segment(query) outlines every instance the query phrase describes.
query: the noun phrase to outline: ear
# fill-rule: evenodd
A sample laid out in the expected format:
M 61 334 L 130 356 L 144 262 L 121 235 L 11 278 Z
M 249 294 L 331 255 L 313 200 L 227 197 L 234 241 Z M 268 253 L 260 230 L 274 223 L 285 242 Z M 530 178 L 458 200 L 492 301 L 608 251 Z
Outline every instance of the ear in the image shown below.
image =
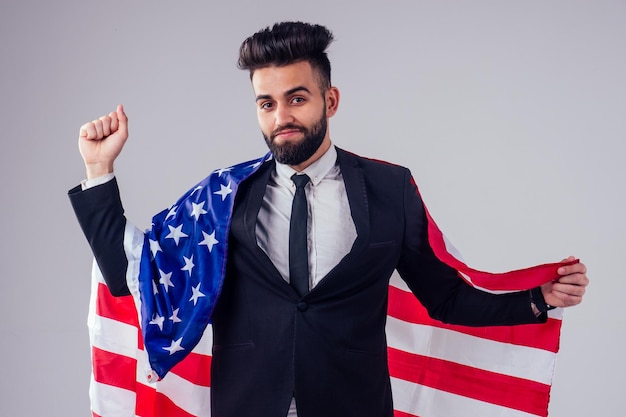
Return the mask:
M 337 87 L 332 86 L 327 90 L 325 95 L 326 107 L 326 114 L 328 118 L 332 117 L 337 112 L 340 98 L 340 93 Z

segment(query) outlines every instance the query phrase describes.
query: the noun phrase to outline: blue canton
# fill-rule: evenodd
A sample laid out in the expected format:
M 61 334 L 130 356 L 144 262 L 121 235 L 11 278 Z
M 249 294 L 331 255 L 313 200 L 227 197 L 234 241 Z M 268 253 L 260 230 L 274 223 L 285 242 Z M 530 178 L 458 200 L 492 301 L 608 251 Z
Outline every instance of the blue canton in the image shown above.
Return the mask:
M 161 378 L 179 362 L 190 353 L 200 339 L 210 320 L 224 281 L 230 224 L 235 196 L 239 184 L 255 172 L 265 162 L 272 158 L 271 153 L 262 158 L 215 171 L 189 191 L 172 206 L 158 214 L 152 219 L 152 229 L 145 234 L 139 275 L 139 287 L 141 303 L 141 329 L 151 368 Z

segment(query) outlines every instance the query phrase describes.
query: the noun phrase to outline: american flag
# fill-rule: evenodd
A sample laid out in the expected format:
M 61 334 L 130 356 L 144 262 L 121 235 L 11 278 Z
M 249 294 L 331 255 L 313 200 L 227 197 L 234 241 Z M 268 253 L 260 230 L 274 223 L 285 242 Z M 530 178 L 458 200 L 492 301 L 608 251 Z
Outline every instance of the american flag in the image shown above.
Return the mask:
M 115 298 L 111 296 L 95 262 L 93 268 L 89 323 L 92 352 L 91 406 L 93 416 L 108 417 L 134 416 L 147 417 L 210 416 L 211 326 L 205 326 L 220 291 L 223 277 L 230 215 L 237 185 L 272 156 L 216 171 L 182 197 L 176 204 L 154 217 L 152 229 L 144 234 L 128 223 L 124 241 L 129 264 L 127 278 L 133 296 Z M 481 328 L 447 325 L 431 319 L 400 278 L 394 275 L 390 281 L 387 329 L 389 365 L 396 417 L 485 416 L 511 417 L 546 416 L 561 327 L 561 309 L 551 310 L 547 324 Z M 548 264 L 506 273 L 492 274 L 472 269 L 464 264 L 428 214 L 430 244 L 438 257 L 459 272 L 459 278 L 489 291 L 511 291 L 534 287 L 555 278 L 559 264 Z

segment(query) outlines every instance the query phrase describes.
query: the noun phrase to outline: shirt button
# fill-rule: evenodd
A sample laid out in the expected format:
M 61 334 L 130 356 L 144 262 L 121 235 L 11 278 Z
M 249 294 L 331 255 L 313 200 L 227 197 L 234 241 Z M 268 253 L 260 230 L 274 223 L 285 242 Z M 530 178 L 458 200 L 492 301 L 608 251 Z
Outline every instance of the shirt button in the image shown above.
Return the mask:
M 299 302 L 297 305 L 297 309 L 302 312 L 307 310 L 308 308 L 308 304 L 305 302 Z

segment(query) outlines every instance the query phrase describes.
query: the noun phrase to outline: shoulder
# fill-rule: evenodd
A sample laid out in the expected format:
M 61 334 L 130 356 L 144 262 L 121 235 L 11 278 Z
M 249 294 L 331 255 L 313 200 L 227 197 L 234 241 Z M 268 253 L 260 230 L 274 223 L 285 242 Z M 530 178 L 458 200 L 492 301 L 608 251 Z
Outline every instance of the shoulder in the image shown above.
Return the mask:
M 362 156 L 356 154 L 337 147 L 338 160 L 343 171 L 344 169 L 357 168 L 362 169 L 365 174 L 370 175 L 396 176 L 403 177 L 410 176 L 410 172 L 408 168 L 391 162 Z

